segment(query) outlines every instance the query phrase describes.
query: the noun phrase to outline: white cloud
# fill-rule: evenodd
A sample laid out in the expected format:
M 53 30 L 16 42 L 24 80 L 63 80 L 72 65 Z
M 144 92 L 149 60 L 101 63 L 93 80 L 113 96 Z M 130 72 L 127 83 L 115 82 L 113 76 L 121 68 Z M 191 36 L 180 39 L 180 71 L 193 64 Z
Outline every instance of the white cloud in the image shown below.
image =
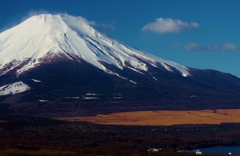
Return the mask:
M 35 15 L 45 14 L 49 14 L 50 12 L 46 10 L 30 10 L 27 15 L 27 16 L 23 18 L 28 18 Z M 58 11 L 58 13 L 59 13 L 59 12 Z
M 199 45 L 196 43 L 189 43 L 185 45 L 185 49 L 188 51 L 208 51 L 212 50 L 213 47 L 202 45 L 204 46 Z
M 107 24 L 102 23 L 100 24 L 95 24 L 94 26 L 101 28 L 110 30 L 114 30 L 115 29 L 114 25 L 113 25 L 109 23 Z
M 115 29 L 115 28 L 112 24 L 108 23 L 109 24 L 102 24 L 102 28 L 103 27 L 107 29 Z
M 200 45 L 196 43 L 192 43 L 194 42 L 190 43 L 189 43 L 185 45 L 185 50 L 190 51 L 234 51 L 238 49 L 238 48 L 235 44 L 231 43 L 227 43 L 223 45 L 214 45 L 208 46 L 204 45 Z
M 232 51 L 237 50 L 237 46 L 236 45 L 231 43 L 229 43 L 222 45 L 220 48 L 221 50 L 226 51 Z
M 154 22 L 147 24 L 142 28 L 142 31 L 150 31 L 163 34 L 170 33 L 180 33 L 187 30 L 195 29 L 199 28 L 199 24 L 195 22 L 189 22 L 191 23 L 180 21 L 182 20 L 176 19 L 167 18 L 165 19 L 161 18 L 157 18 Z
M 71 15 L 66 12 L 59 12 L 61 11 L 55 12 L 51 12 L 44 10 L 32 10 L 30 11 L 29 11 L 27 15 L 23 17 L 21 21 L 23 21 L 35 15 L 46 14 L 60 14 L 73 16 Z M 84 22 L 89 25 L 95 27 L 99 28 L 110 29 L 114 30 L 115 28 L 112 24 L 108 23 L 109 24 L 101 23 L 97 23 L 94 21 L 90 21 L 87 19 L 81 16 L 75 16 L 77 17 Z

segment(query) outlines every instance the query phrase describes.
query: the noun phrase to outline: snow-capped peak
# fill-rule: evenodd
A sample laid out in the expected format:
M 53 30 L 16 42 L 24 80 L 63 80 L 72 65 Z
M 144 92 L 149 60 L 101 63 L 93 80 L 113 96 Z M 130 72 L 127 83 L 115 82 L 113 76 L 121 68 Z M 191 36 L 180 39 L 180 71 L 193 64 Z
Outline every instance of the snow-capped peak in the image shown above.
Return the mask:
M 58 14 L 54 15 L 48 14 L 43 14 L 39 15 L 33 16 L 16 26 L 10 29 L 0 33 L 0 75 L 2 75 L 21 64 L 22 67 L 18 69 L 16 75 L 18 75 L 42 63 L 43 58 L 59 55 L 60 53 L 66 55 L 70 59 L 73 57 L 82 59 L 108 73 L 121 77 L 104 66 L 103 62 L 111 64 L 120 69 L 128 68 L 137 72 L 142 73 L 142 71 L 148 71 L 148 67 L 149 65 L 157 67 L 160 65 L 171 73 L 173 68 L 178 71 L 184 76 L 190 75 L 187 68 L 174 62 L 168 61 L 140 51 L 119 42 L 95 30 L 91 25 L 92 23 L 81 17 L 76 17 L 64 14 Z

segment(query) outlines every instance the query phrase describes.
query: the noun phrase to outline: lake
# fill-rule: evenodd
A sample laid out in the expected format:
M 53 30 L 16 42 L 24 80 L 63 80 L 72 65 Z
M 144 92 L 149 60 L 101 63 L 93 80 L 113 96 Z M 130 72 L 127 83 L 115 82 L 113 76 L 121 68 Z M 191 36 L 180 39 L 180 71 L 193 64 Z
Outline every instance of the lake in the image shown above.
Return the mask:
M 199 150 L 203 153 L 201 154 L 208 154 L 206 153 L 213 154 L 225 154 L 232 153 L 232 156 L 240 156 L 240 146 L 221 146 L 219 147 L 202 148 L 197 149 Z M 191 150 L 191 152 L 195 152 L 197 150 Z

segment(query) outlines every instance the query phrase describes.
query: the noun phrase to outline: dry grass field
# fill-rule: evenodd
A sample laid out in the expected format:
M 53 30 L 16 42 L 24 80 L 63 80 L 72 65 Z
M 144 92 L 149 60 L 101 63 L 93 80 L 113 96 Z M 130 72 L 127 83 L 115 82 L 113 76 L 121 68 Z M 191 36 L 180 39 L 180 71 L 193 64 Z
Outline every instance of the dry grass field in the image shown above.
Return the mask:
M 217 110 L 203 110 L 195 111 L 197 110 L 191 111 L 166 111 L 162 110 L 156 111 L 145 111 L 129 112 L 111 113 L 113 114 L 103 115 L 101 114 L 94 116 L 68 117 L 66 117 L 56 118 L 59 120 L 72 121 L 70 122 L 77 121 L 84 121 L 99 124 L 123 125 L 141 125 L 164 126 L 176 125 L 197 124 L 210 124 L 233 123 L 239 123 L 240 121 L 240 109 L 221 109 Z

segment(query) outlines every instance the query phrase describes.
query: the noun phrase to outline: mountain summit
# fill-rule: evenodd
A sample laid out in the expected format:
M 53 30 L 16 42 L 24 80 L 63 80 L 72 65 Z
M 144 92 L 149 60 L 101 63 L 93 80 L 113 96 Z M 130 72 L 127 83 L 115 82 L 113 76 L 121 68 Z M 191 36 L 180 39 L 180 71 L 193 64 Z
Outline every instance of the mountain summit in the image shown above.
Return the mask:
M 42 61 L 55 56 L 61 57 L 64 56 L 70 59 L 81 59 L 110 74 L 119 75 L 108 69 L 103 63 L 111 64 L 120 69 L 127 68 L 134 70 L 137 72 L 141 73 L 141 71 L 148 71 L 148 66 L 160 66 L 171 72 L 175 70 L 184 76 L 189 76 L 188 69 L 185 67 L 178 64 L 155 57 L 132 48 L 121 43 L 100 33 L 90 26 L 90 22 L 81 17 L 76 17 L 68 15 L 57 14 L 57 15 L 46 14 L 33 16 L 20 24 L 0 34 L 0 70 L 5 73 L 20 65 L 23 66 L 17 70 L 16 74 L 17 76 L 23 72 L 36 66 L 42 63 Z M 9 62 L 11 65 L 9 68 Z
M 202 70 L 190 68 L 152 55 L 133 48 L 107 36 L 99 32 L 92 27 L 92 23 L 81 17 L 76 17 L 64 14 L 42 14 L 33 16 L 16 26 L 10 29 L 0 33 L 0 107 L 4 106 L 8 111 L 12 111 L 24 113 L 45 113 L 87 114 L 102 113 L 118 111 L 165 109 L 190 109 L 226 108 L 224 107 L 233 108 L 238 107 L 240 94 L 240 79 L 230 74 L 220 72 L 212 70 Z

